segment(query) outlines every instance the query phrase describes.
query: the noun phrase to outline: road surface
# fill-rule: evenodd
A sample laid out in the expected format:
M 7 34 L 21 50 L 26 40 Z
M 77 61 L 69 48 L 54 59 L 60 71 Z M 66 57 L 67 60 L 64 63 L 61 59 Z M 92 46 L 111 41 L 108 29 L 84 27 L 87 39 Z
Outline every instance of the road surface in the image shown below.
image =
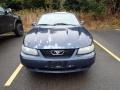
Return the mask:
M 120 31 L 118 30 L 114 30 L 110 29 L 112 30 L 107 30 L 91 31 L 92 34 L 95 40 L 96 41 L 100 43 L 105 49 L 102 48 L 102 47 L 95 43 L 96 51 L 96 61 L 94 65 L 92 66 L 88 72 L 84 72 L 67 74 L 49 74 L 33 73 L 27 70 L 24 66 L 20 68 L 16 74 L 16 77 L 13 76 L 12 75 L 16 69 L 20 65 L 20 61 L 19 56 L 23 37 L 16 38 L 14 35 L 8 35 L 0 36 L 0 82 L 0 90 L 120 90 L 120 63 L 119 59 L 120 55 Z M 10 79 L 11 76 L 13 77 L 9 86 L 4 85 L 11 79 L 11 77 Z M 108 51 L 105 50 L 107 49 Z M 112 53 L 113 55 L 110 54 Z

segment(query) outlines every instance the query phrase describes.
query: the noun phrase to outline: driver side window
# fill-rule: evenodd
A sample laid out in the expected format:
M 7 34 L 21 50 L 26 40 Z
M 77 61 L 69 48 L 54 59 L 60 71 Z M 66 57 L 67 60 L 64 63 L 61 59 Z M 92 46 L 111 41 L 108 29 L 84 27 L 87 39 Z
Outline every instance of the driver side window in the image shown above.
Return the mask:
M 4 15 L 5 14 L 5 10 L 1 7 L 0 8 L 0 15 Z

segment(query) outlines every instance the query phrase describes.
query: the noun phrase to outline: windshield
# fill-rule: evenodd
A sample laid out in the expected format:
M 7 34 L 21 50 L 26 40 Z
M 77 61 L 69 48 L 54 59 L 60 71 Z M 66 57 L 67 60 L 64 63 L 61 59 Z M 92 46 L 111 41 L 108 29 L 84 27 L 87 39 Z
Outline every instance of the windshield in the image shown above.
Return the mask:
M 58 14 L 60 13 L 55 13 L 51 14 L 46 14 L 42 16 L 41 17 L 38 22 L 38 25 L 44 25 L 42 24 L 51 25 L 75 25 L 79 26 L 80 25 L 76 17 L 74 16 L 76 15 L 70 14 L 65 14 L 67 13 L 61 14 L 62 13 Z
M 0 8 L 0 15 L 3 15 L 4 14 L 4 10 L 1 6 Z

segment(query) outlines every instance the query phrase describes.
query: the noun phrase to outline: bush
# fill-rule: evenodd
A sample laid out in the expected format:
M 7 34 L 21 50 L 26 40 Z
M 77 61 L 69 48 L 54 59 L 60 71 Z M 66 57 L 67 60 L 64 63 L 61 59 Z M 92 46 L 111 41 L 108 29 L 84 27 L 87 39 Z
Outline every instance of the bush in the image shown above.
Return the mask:
M 91 12 L 95 15 L 103 15 L 105 13 L 109 13 L 107 12 L 114 13 L 118 13 L 120 10 L 120 5 L 119 0 L 0 0 L 0 4 L 4 6 L 12 8 L 17 10 L 29 8 L 42 8 L 46 10 L 47 8 L 52 9 L 65 9 L 71 11 L 69 10 L 80 11 L 87 12 Z M 64 3 L 61 3 L 62 2 Z
M 89 2 L 89 12 L 92 12 L 94 16 L 95 15 L 100 16 L 105 14 L 106 8 L 106 6 L 104 2 L 100 1 L 99 3 L 94 1 L 95 0 L 91 0 L 91 2 Z

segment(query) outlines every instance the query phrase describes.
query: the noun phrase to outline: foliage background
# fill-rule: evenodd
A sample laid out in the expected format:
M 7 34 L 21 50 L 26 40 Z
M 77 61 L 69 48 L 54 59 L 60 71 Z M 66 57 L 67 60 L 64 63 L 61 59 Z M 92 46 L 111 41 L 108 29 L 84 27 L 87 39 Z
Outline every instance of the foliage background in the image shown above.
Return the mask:
M 112 26 L 112 27 L 116 26 L 120 26 L 120 0 L 0 0 L 0 5 L 1 5 L 6 8 L 11 8 L 15 10 L 17 14 L 18 14 L 22 17 L 25 27 L 29 27 L 33 21 L 35 21 L 38 16 L 45 12 L 51 12 L 56 10 L 57 11 L 68 11 L 76 13 L 78 16 L 86 21 L 86 26 L 90 28 L 96 28 L 107 27 Z
M 78 11 L 91 12 L 95 13 L 99 15 L 100 14 L 108 13 L 111 14 L 115 14 L 119 12 L 120 12 L 120 0 L 0 0 L 1 5 L 5 6 L 3 7 L 8 7 L 18 10 L 22 9 L 35 8 L 41 8 L 45 9 L 45 10 L 49 8 L 50 9 L 62 9 L 60 8 L 64 9 L 63 8 L 67 10 L 73 10 Z

